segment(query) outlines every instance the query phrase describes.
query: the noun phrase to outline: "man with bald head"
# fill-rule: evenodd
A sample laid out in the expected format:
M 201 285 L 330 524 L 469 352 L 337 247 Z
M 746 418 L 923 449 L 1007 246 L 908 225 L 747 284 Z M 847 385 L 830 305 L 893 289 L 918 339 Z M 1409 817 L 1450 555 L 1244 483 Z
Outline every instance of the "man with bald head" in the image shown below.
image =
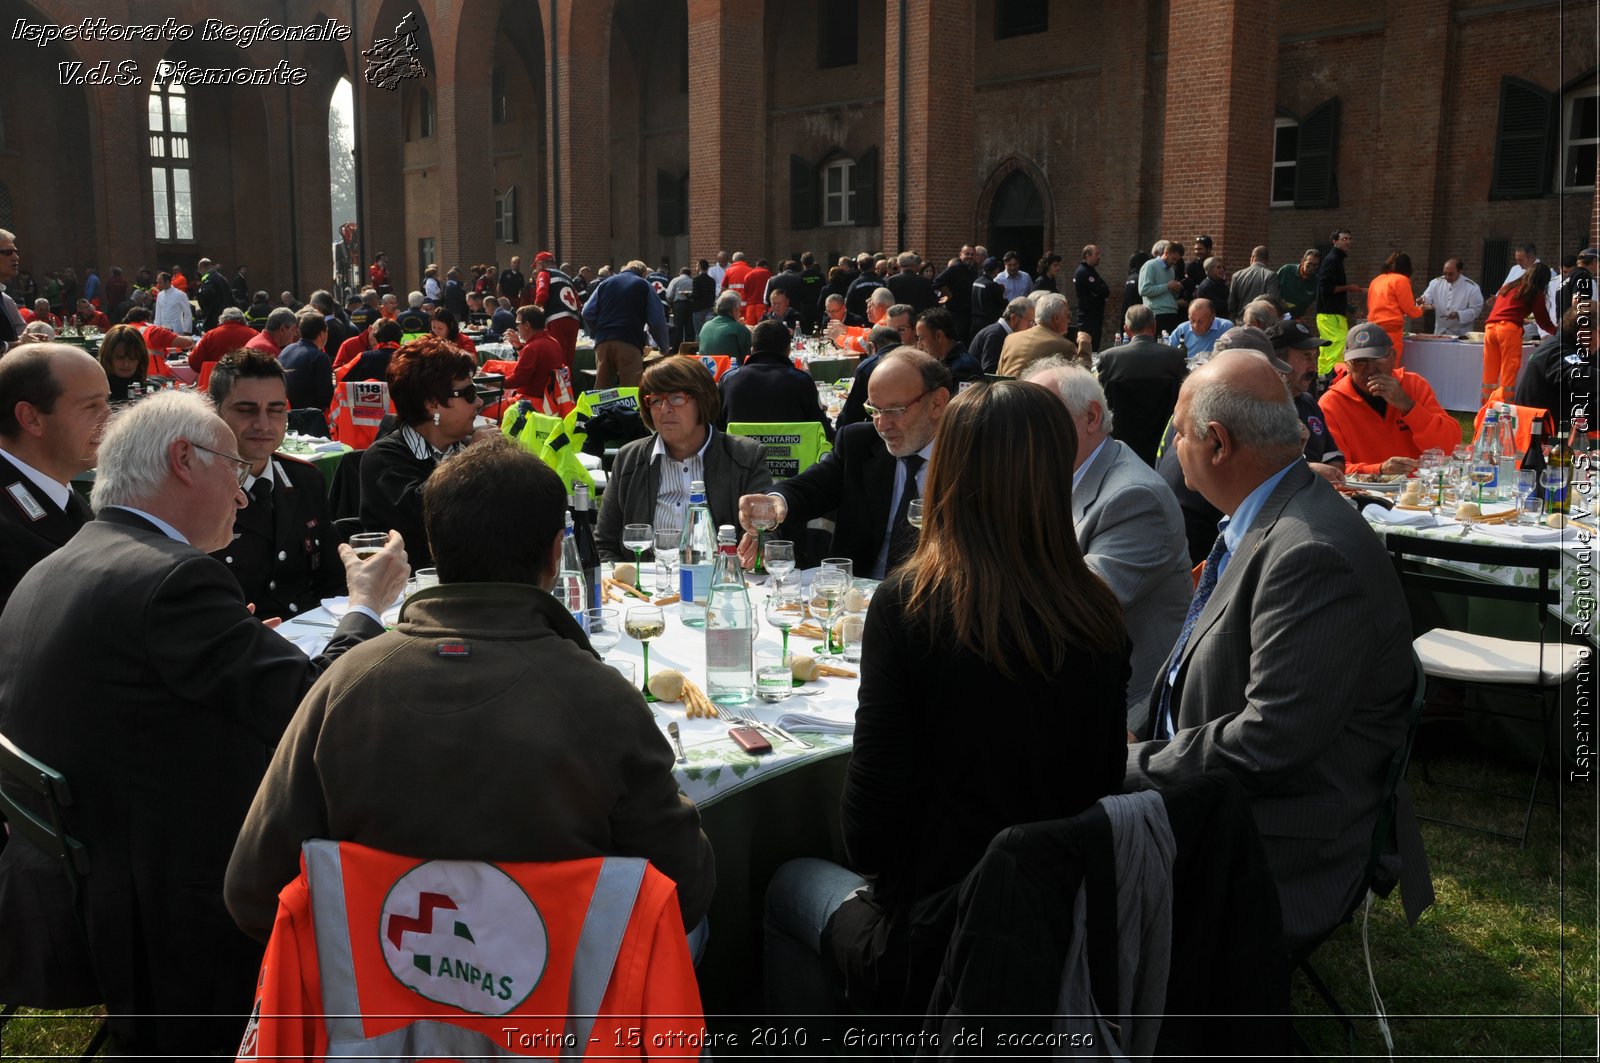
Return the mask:
M 0 612 L 23 575 L 37 563 L 65 544 L 92 515 L 89 506 L 71 489 L 71 478 L 95 465 L 97 449 L 110 411 L 108 378 L 97 360 L 75 346 L 39 342 L 16 349 L 0 360 L 0 492 Z
M 1285 936 L 1291 949 L 1310 944 L 1338 923 L 1358 897 L 1390 758 L 1404 741 L 1414 681 L 1409 610 L 1385 549 L 1356 511 L 1302 461 L 1300 423 L 1277 368 L 1256 350 L 1222 351 L 1186 379 L 1174 413 L 1176 450 L 1185 481 L 1225 515 L 1175 646 L 1157 677 L 1147 732 L 1128 750 L 1128 787 L 1159 789 L 1208 769 L 1229 769 L 1245 786 L 1279 889 Z M 1433 897 L 1419 835 L 1403 781 L 1395 830 L 1399 850 L 1385 854 L 1379 872 L 1403 879 L 1407 914 L 1414 919 Z

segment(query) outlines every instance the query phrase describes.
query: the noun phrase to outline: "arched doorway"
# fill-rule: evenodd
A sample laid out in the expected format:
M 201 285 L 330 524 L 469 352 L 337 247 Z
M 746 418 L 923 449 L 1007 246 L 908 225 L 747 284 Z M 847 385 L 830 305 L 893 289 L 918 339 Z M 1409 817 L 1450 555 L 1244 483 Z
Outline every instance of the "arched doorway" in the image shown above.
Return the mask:
M 1043 199 L 1036 184 L 1024 170 L 1016 169 L 1006 177 L 994 195 L 989 212 L 988 245 L 995 258 L 1013 250 L 1020 254 L 1022 270 L 1031 272 L 1043 254 L 1045 237 L 1045 216 Z

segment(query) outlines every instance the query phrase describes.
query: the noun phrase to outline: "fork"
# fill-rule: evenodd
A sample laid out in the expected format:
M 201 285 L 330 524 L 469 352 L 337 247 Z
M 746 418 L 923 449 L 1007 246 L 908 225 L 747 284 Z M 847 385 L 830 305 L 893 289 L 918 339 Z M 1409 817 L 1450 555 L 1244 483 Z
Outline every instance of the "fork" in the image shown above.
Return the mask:
M 802 740 L 782 728 L 772 724 L 768 724 L 750 717 L 731 715 L 725 715 L 725 719 L 736 726 L 746 726 L 759 730 L 763 730 L 770 734 L 797 745 L 804 749 L 809 749 L 813 748 L 812 744 Z

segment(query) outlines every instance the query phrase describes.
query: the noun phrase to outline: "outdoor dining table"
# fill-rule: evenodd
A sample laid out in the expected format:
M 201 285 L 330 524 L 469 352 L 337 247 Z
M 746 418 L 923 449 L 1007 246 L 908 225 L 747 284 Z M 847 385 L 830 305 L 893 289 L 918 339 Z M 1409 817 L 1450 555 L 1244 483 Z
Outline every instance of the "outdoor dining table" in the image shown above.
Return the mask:
M 686 758 L 673 769 L 680 789 L 696 803 L 717 857 L 717 887 L 710 911 L 711 938 L 698 970 L 706 1012 L 722 1014 L 758 1013 L 763 1005 L 752 973 L 761 969 L 761 926 L 765 888 L 780 864 L 803 855 L 843 861 L 838 809 L 849 754 L 859 680 L 824 677 L 797 687 L 795 696 L 773 705 L 753 700 L 724 711 L 771 725 L 795 713 L 828 719 L 836 730 L 822 734 L 786 719 L 785 728 L 810 748 L 769 734 L 773 752 L 754 756 L 728 738 L 728 719 L 689 719 L 683 702 L 658 702 L 648 706 L 667 744 L 667 724 L 677 721 Z M 706 679 L 704 630 L 684 624 L 676 604 L 665 605 L 666 632 L 649 644 L 650 673 L 673 667 L 705 690 Z M 285 621 L 277 630 L 310 655 L 319 652 L 332 632 L 341 600 L 332 600 L 323 607 Z M 781 634 L 762 620 L 767 589 L 755 582 L 749 590 L 758 624 L 754 653 L 781 653 Z M 625 634 L 607 659 L 634 663 L 636 683 L 644 683 L 642 644 Z M 816 640 L 790 635 L 790 653 L 811 653 Z M 653 589 L 653 565 L 643 565 L 642 584 L 647 593 Z M 401 608 L 398 603 L 383 615 L 387 625 L 397 624 Z M 625 618 L 631 599 L 609 603 Z
M 1400 366 L 1427 379 L 1443 409 L 1460 412 L 1474 412 L 1480 408 L 1483 361 L 1483 342 L 1464 339 L 1405 336 Z M 1523 350 L 1524 362 L 1537 345 L 1525 343 Z

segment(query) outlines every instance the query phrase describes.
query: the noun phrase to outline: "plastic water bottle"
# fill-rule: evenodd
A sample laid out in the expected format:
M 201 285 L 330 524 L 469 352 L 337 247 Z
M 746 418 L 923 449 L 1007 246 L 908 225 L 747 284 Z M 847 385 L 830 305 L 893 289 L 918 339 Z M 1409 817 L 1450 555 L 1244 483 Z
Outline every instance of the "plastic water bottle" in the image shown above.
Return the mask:
M 1473 449 L 1473 464 L 1475 469 L 1486 466 L 1494 470 L 1494 475 L 1486 481 L 1481 481 L 1481 489 L 1492 497 L 1498 497 L 1497 483 L 1500 466 L 1500 431 L 1498 411 L 1491 407 L 1486 414 Z
M 705 500 L 704 481 L 691 481 L 691 496 L 680 543 L 680 617 L 687 626 L 704 627 L 707 600 L 716 552 L 716 527 Z
M 558 572 L 553 594 L 574 616 L 582 627 L 586 606 L 585 584 L 575 539 L 572 517 L 569 513 L 566 519 L 563 541 L 561 566 Z
M 712 701 L 721 704 L 739 704 L 750 700 L 754 689 L 753 660 L 754 617 L 741 566 L 737 556 L 735 530 L 730 526 L 722 526 L 718 532 L 718 547 L 705 614 L 706 652 L 708 695 Z

